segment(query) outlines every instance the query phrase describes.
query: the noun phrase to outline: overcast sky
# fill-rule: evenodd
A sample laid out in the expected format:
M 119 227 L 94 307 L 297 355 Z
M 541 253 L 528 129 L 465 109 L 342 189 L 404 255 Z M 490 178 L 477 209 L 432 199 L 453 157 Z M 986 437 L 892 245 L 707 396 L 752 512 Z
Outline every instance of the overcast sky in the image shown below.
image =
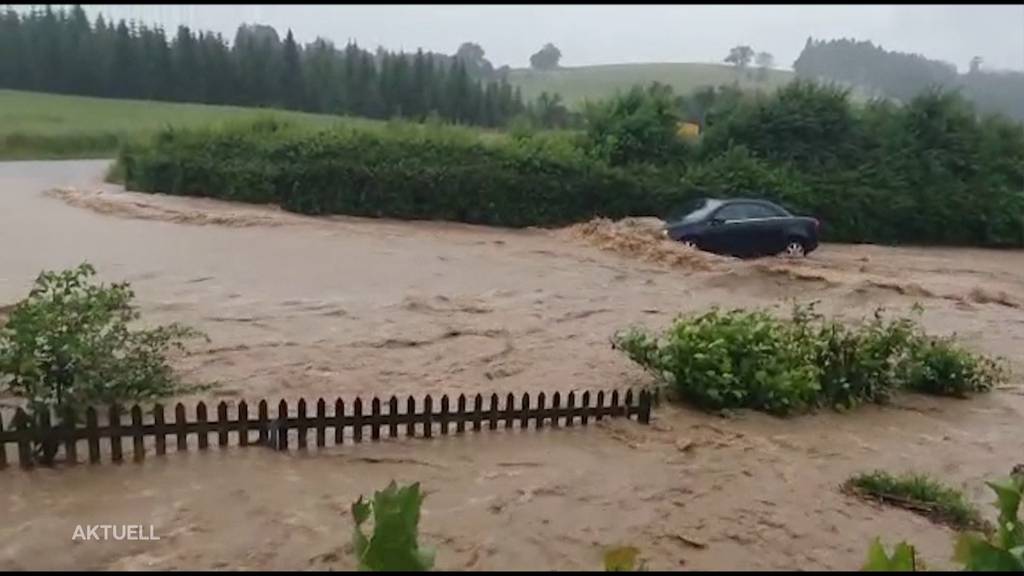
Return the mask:
M 732 46 L 741 43 L 775 54 L 778 66 L 789 68 L 810 35 L 819 38 L 851 37 L 871 40 L 887 49 L 918 53 L 955 64 L 963 72 L 972 56 L 983 56 L 986 68 L 1024 70 L 1024 5 L 820 5 L 734 6 L 654 5 L 488 5 L 334 5 L 87 5 L 91 17 L 97 13 L 160 23 L 169 28 L 182 24 L 221 32 L 230 40 L 241 22 L 273 25 L 283 36 L 288 27 L 303 44 L 321 36 L 342 44 L 353 38 L 363 47 L 413 50 L 420 48 L 451 54 L 463 40 L 480 43 L 494 65 L 526 66 L 530 55 L 546 42 L 554 42 L 563 52 L 562 66 L 573 66 L 625 62 L 719 62 Z

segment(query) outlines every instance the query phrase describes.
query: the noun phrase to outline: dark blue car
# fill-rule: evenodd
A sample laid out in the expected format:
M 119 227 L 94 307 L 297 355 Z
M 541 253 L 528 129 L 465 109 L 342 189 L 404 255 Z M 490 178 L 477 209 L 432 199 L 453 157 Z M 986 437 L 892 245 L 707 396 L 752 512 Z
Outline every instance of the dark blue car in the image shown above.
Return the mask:
M 664 236 L 705 251 L 739 257 L 751 257 L 781 254 L 794 257 L 805 256 L 817 248 L 820 222 L 814 218 L 795 216 L 783 208 L 769 201 L 743 198 L 723 199 L 706 198 L 698 202 L 696 207 L 681 216 L 669 219 L 665 227 Z

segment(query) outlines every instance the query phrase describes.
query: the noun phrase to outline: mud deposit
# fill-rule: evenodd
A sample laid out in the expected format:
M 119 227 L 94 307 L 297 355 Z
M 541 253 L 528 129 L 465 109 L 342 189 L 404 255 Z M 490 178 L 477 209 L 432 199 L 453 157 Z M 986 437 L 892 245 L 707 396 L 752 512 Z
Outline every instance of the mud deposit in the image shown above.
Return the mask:
M 216 400 L 474 392 L 509 392 L 624 388 L 649 378 L 608 345 L 612 332 L 634 323 L 662 328 L 678 313 L 714 307 L 788 306 L 787 299 L 820 300 L 820 310 L 857 319 L 881 305 L 903 312 L 919 301 L 929 331 L 957 334 L 973 348 L 1006 357 L 1018 375 L 1012 387 L 966 402 L 905 395 L 893 406 L 780 420 L 746 412 L 727 419 L 667 405 L 657 408 L 651 427 L 612 422 L 586 429 L 471 434 L 457 438 L 391 441 L 284 455 L 253 448 L 170 455 L 143 463 L 0 473 L 0 569 L 351 568 L 349 503 L 392 479 L 422 482 L 428 493 L 422 522 L 423 542 L 438 546 L 438 569 L 597 569 L 605 545 L 636 544 L 653 569 L 857 569 L 873 536 L 914 541 L 930 567 L 947 567 L 953 533 L 907 511 L 878 508 L 843 495 L 837 486 L 852 473 L 879 467 L 928 472 L 964 489 L 989 514 L 985 481 L 1024 459 L 1024 253 L 979 250 L 825 245 L 804 261 L 773 259 L 745 262 L 698 253 L 660 240 L 656 221 L 592 222 L 561 230 L 501 230 L 443 223 L 300 217 L 273 208 L 129 193 L 100 183 L 105 162 L 0 163 L 0 310 L 25 295 L 38 271 L 91 261 L 105 280 L 131 280 L 144 315 L 154 322 L 182 321 L 205 330 L 212 340 L 175 361 L 191 380 L 218 382 Z M 71 542 L 76 524 L 153 524 L 158 542 Z

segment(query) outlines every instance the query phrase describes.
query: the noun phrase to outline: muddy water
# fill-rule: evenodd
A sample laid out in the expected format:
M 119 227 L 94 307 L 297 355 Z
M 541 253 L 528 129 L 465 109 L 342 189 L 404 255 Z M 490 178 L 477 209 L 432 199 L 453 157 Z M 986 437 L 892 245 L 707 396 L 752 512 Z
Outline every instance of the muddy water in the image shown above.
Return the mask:
M 660 328 L 679 312 L 722 306 L 784 305 L 786 298 L 818 299 L 822 311 L 861 317 L 880 304 L 902 311 L 920 301 L 929 330 L 957 334 L 972 347 L 1005 356 L 1024 374 L 1024 253 L 825 245 L 804 262 L 742 262 L 667 252 L 644 227 L 608 225 L 564 231 L 506 231 L 448 224 L 305 218 L 268 208 L 127 193 L 100 183 L 103 162 L 0 163 L 0 307 L 23 296 L 38 270 L 92 261 L 106 280 L 130 280 L 146 317 L 158 322 L 181 321 L 204 329 L 212 339 L 176 362 L 191 380 L 218 382 L 212 396 L 232 402 L 242 399 L 607 388 L 646 382 L 646 377 L 609 347 L 612 332 L 636 322 Z M 651 428 L 616 422 L 587 430 L 486 434 L 432 441 L 407 440 L 300 455 L 235 449 L 220 453 L 172 455 L 142 464 L 2 474 L 0 568 L 352 568 L 347 550 L 350 501 L 392 479 L 421 481 L 429 492 L 422 524 L 425 542 L 439 546 L 438 567 L 458 569 L 585 569 L 599 567 L 602 547 L 623 542 L 640 546 L 653 568 L 857 568 L 873 535 L 912 539 L 932 566 L 946 566 L 952 534 L 918 517 L 853 501 L 835 489 L 850 473 L 876 467 L 931 472 L 960 487 L 982 505 L 990 500 L 982 482 L 1024 460 L 1024 396 L 1016 385 L 972 401 L 953 401 L 907 396 L 892 407 L 780 420 L 749 413 L 726 419 L 679 408 L 660 407 Z M 153 524 L 159 542 L 70 543 L 76 524 Z M 66 537 L 66 555 L 46 554 Z

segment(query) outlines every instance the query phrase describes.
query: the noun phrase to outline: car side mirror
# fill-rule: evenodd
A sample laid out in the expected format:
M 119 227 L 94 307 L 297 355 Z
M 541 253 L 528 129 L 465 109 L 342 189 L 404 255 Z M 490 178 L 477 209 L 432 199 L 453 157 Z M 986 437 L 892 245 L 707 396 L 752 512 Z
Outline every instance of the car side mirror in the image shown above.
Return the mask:
M 724 220 L 716 217 L 709 220 L 709 224 L 712 226 L 718 226 L 723 224 Z

